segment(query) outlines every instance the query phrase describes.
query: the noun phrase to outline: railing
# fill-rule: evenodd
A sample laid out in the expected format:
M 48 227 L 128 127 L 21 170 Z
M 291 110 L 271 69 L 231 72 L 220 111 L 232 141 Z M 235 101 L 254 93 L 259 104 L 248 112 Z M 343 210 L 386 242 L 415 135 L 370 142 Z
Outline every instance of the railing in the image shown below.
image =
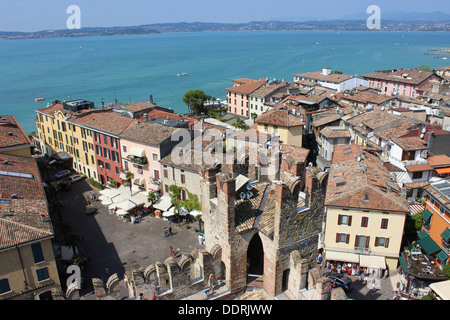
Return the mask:
M 128 155 L 125 159 L 135 164 L 142 165 L 144 165 L 148 164 L 148 161 L 146 157 L 137 157 Z
M 355 254 L 356 253 L 363 253 L 367 254 L 370 253 L 370 249 L 368 246 L 367 248 L 363 247 L 354 247 Z
M 450 253 L 450 243 L 447 242 L 442 239 L 442 249 L 448 256 Z

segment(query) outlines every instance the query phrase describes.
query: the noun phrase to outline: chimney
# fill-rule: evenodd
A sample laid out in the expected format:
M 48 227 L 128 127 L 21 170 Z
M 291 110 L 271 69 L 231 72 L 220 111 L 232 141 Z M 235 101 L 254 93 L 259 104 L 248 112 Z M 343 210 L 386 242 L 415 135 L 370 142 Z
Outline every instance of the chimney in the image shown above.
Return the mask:
M 323 68 L 322 70 L 322 74 L 323 76 L 327 76 L 331 74 L 332 73 L 332 69 L 330 68 Z
M 149 97 L 150 99 L 150 103 L 153 104 L 153 96 L 151 93 Z

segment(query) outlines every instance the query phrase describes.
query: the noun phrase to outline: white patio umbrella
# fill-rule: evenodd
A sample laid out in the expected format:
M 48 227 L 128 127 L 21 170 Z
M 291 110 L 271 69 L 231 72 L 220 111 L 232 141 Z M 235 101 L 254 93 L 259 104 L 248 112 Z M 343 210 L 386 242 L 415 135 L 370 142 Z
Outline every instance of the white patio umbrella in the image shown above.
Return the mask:
M 175 215 L 175 211 L 174 213 L 175 207 L 173 207 L 163 213 L 163 217 L 167 217 Z
M 202 211 L 196 210 L 192 210 L 190 213 L 190 215 L 194 216 L 194 217 L 198 215 L 202 216 L 200 215 L 202 215 Z
M 109 199 L 105 199 L 107 200 L 103 200 L 101 203 L 104 205 L 108 205 L 112 204 L 112 201 Z
M 120 216 L 121 215 L 126 215 L 127 213 L 128 212 L 122 209 L 118 209 L 116 213 L 116 214 Z
M 110 198 L 104 195 L 100 195 L 102 196 L 99 196 L 99 200 L 103 200 L 101 201 L 106 200 Z
M 107 188 L 99 192 L 104 196 L 111 198 L 115 196 L 120 194 L 121 192 L 120 190 L 116 189 Z
M 118 208 L 122 209 L 126 211 L 128 211 L 133 209 L 139 205 L 140 205 L 130 200 L 126 200 L 116 204 Z

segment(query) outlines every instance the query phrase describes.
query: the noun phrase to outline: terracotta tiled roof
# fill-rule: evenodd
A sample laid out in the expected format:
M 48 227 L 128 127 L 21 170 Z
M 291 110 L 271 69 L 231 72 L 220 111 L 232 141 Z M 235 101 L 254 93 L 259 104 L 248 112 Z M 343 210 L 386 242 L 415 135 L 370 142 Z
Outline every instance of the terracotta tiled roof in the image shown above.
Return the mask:
M 450 157 L 446 155 L 437 155 L 435 156 L 430 156 L 427 160 L 429 164 L 433 167 L 448 166 L 450 166 Z
M 149 145 L 155 146 L 159 146 L 163 141 L 171 137 L 172 134 L 179 129 L 172 127 L 164 126 L 159 124 L 155 124 L 143 122 L 139 121 L 140 122 L 133 122 L 133 124 L 129 126 L 119 135 L 121 139 L 131 140 L 137 142 L 143 143 Z
M 330 114 L 326 116 L 319 118 L 318 117 L 317 121 L 315 117 L 313 121 L 313 126 L 315 127 L 319 127 L 338 120 L 343 116 L 335 112 L 335 114 Z
M 305 163 L 310 152 L 310 150 L 308 149 L 297 146 L 284 144 L 281 144 L 282 148 L 281 149 L 282 158 L 285 159 L 292 164 L 293 163 Z
M 198 119 L 196 119 L 188 117 L 180 116 L 179 114 L 172 112 L 162 111 L 164 110 L 153 109 L 147 113 L 147 119 L 152 120 L 158 119 L 160 118 L 164 118 L 176 120 L 188 120 L 189 122 L 189 126 L 194 124 L 194 123 L 198 121 Z M 145 115 L 138 119 L 141 121 L 145 121 Z
M 375 135 L 382 138 L 387 141 L 391 139 L 402 137 L 406 135 L 410 132 L 410 128 L 411 128 L 417 125 L 418 124 L 413 123 L 408 120 L 404 119 L 406 120 L 404 121 L 389 128 L 388 128 L 381 130 L 377 130 L 374 132 L 374 136 Z
M 276 110 L 271 110 L 264 113 L 260 115 L 256 118 L 255 122 L 259 124 L 263 124 L 274 125 L 284 127 L 288 127 L 301 126 L 305 124 L 301 119 L 296 116 L 292 115 L 288 110 L 283 110 L 280 109 Z
M 156 107 L 156 105 L 154 104 L 149 103 L 145 102 L 139 102 L 135 103 L 121 106 L 123 107 L 123 108 L 132 112 L 135 112 L 143 110 L 150 108 Z
M 339 127 L 324 127 L 319 133 L 327 138 L 351 138 L 351 135 L 348 129 L 343 128 Z
M 118 135 L 122 133 L 125 129 L 133 123 L 137 123 L 137 120 L 129 118 L 123 115 L 114 112 L 108 111 L 101 111 L 103 112 L 98 112 L 86 114 L 75 118 L 71 118 L 71 122 L 81 125 L 85 126 L 112 134 Z
M 370 112 L 362 113 L 347 120 L 347 122 L 353 126 L 365 125 L 373 130 L 386 125 L 392 123 L 403 120 L 402 116 L 399 116 L 379 110 L 375 110 Z
M 414 84 L 416 85 L 421 83 L 427 79 L 433 76 L 433 72 L 429 72 L 416 70 L 412 69 L 400 69 L 395 71 L 389 70 L 391 71 L 377 71 L 363 75 L 361 76 L 364 78 L 369 78 L 374 79 L 391 81 L 396 82 L 410 84 Z
M 379 95 L 368 92 L 358 92 L 357 94 L 344 96 L 343 95 L 342 100 L 346 100 L 351 101 L 358 102 L 366 104 L 368 103 L 379 104 L 385 103 L 387 101 L 397 99 L 393 96 L 387 95 L 383 95 L 379 94 Z
M 425 191 L 431 195 L 436 200 L 441 204 L 447 207 L 448 210 L 450 210 L 450 197 L 446 196 L 435 188 L 434 189 L 433 184 L 447 184 L 447 186 L 450 186 L 450 182 L 448 178 L 446 179 L 442 179 L 439 181 L 435 181 L 437 182 L 430 183 L 425 187 L 424 188 Z
M 0 205 L 0 249 L 4 249 L 16 245 L 53 236 L 53 229 L 48 212 L 46 199 L 36 161 L 34 158 L 26 157 L 22 157 L 0 154 L 0 171 L 2 171 L 0 185 Z M 11 197 L 12 194 L 16 194 L 16 197 Z M 3 173 L 8 171 L 8 175 Z M 8 164 L 3 163 L 7 160 Z
M 400 138 L 392 139 L 392 141 L 405 151 L 422 150 L 426 150 L 427 148 L 423 140 L 418 137 L 404 137 Z
M 360 148 L 348 146 L 335 146 L 332 165 L 330 169 L 326 195 L 325 205 L 332 206 L 351 208 L 393 211 L 408 213 L 409 209 L 407 199 L 400 196 L 400 189 L 396 183 L 392 181 L 388 171 L 387 171 L 378 157 L 367 152 L 362 151 L 360 161 L 358 161 L 358 155 L 353 153 Z M 345 156 L 344 154 L 349 152 L 349 147 L 354 152 Z
M 14 116 L 4 116 L 0 115 L 0 152 L 2 148 L 22 146 L 26 147 L 29 146 L 33 146 L 27 135 L 19 124 L 16 120 Z
M 406 170 L 410 172 L 414 172 L 429 171 L 433 170 L 432 166 L 428 164 L 420 164 L 416 165 L 411 165 L 405 166 Z
M 336 74 L 324 75 L 323 76 L 321 71 L 316 71 L 318 72 L 312 72 L 295 74 L 293 75 L 299 77 L 307 79 L 305 80 L 312 79 L 320 81 L 327 81 L 335 83 L 340 83 L 344 81 L 348 80 L 352 78 L 352 76 L 340 74 Z
M 282 88 L 286 87 L 290 84 L 288 82 L 282 81 L 283 82 L 275 83 L 267 83 L 261 86 L 252 92 L 251 95 L 255 97 L 262 98 L 267 96 Z
M 266 83 L 266 80 L 261 80 L 253 82 L 252 82 L 237 86 L 225 89 L 227 91 L 233 92 L 234 93 L 245 94 L 249 94 L 256 90 L 257 89 L 265 83 Z

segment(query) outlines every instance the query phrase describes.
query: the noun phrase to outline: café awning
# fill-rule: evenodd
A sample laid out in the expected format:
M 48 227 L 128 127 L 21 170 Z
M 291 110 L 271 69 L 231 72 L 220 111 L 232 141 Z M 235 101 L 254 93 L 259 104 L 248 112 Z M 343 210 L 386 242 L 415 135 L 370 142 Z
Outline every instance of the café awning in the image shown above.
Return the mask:
M 385 257 L 381 256 L 369 255 L 361 255 L 359 256 L 360 260 L 360 267 L 370 267 L 375 268 L 386 269 Z
M 450 167 L 445 167 L 447 168 L 435 168 L 435 170 L 439 175 L 442 174 L 446 174 L 450 173 Z
M 358 254 L 342 252 L 327 250 L 325 252 L 325 256 L 327 260 L 338 261 L 354 263 L 359 263 L 360 258 Z
M 172 205 L 171 201 L 171 197 L 167 195 L 164 195 L 152 206 L 156 209 L 163 211 L 167 211 Z
M 450 300 L 450 280 L 445 280 L 447 281 L 434 282 L 429 285 L 429 286 L 441 299 L 446 300 Z
M 129 152 L 129 154 L 130 154 L 136 157 L 140 157 L 141 158 L 145 156 L 145 150 L 138 148 L 132 147 Z

